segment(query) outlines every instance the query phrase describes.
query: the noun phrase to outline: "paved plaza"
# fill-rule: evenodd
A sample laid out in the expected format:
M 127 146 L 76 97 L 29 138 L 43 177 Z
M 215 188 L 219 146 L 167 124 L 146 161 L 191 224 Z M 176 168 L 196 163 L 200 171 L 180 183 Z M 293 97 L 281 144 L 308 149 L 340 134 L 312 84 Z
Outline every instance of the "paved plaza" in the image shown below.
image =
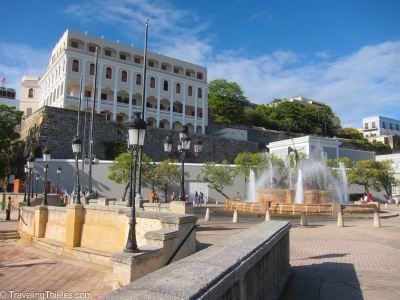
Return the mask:
M 373 227 L 374 221 L 372 215 L 364 216 L 360 215 L 344 216 L 344 227 L 337 227 L 335 217 L 307 217 L 307 226 L 300 226 L 300 218 L 285 218 L 291 221 L 293 226 L 290 233 L 292 273 L 280 299 L 400 299 L 400 216 L 400 206 L 391 205 L 387 208 L 382 208 L 379 228 Z M 46 291 L 69 293 L 90 293 L 78 295 L 91 300 L 112 291 L 112 268 L 104 266 L 67 259 L 31 246 L 20 240 L 0 241 L 0 298 L 5 295 L 4 299 L 12 299 L 10 291 L 19 292 L 42 292 Z M 215 204 L 200 208 L 194 208 L 199 218 L 197 232 L 197 247 L 198 251 L 227 238 L 264 220 L 260 218 L 243 218 L 239 216 L 239 223 L 232 223 L 232 216 L 211 215 L 211 221 L 204 221 L 206 207 L 215 208 Z M 5 221 L 5 213 L 0 211 L 0 231 L 18 229 L 17 212 L 13 211 L 11 217 L 13 221 Z M 53 295 L 53 299 L 63 299 L 60 295 Z

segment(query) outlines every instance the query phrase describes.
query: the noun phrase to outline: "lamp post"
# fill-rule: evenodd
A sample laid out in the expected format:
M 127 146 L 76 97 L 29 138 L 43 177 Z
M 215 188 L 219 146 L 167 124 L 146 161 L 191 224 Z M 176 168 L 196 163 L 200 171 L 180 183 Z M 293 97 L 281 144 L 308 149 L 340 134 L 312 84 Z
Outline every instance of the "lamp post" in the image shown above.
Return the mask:
M 79 175 L 78 156 L 79 155 L 81 151 L 82 142 L 77 136 L 73 139 L 72 144 L 73 153 L 75 154 L 75 174 L 76 190 L 74 191 L 75 193 L 75 199 L 74 204 L 81 204 L 80 197 L 80 190 Z
M 62 170 L 60 166 L 59 166 L 57 170 L 57 194 L 60 194 L 59 189 L 59 175 L 61 174 Z
M 154 194 L 155 191 L 155 182 L 154 175 L 153 173 L 152 184 L 152 190 Z M 154 174 L 154 170 L 156 166 L 156 164 L 154 161 L 152 164 L 153 170 L 153 172 Z
M 27 166 L 29 174 L 29 184 L 28 193 L 27 206 L 30 206 L 30 197 L 29 193 L 30 193 L 31 182 L 32 172 L 34 165 L 35 158 L 31 156 L 27 159 Z M 33 181 L 32 183 L 32 199 L 33 197 Z
M 40 178 L 40 175 L 38 174 L 37 173 L 35 178 L 36 180 L 36 199 L 38 196 L 38 182 Z
M 138 151 L 143 145 L 146 132 L 147 125 L 145 121 L 140 118 L 140 112 L 135 112 L 135 116 L 132 120 L 127 122 L 126 124 L 128 131 L 130 151 L 131 151 L 130 170 L 132 170 L 132 158 L 134 161 L 133 172 L 130 172 L 130 180 L 129 201 L 131 204 L 131 214 L 129 224 L 129 231 L 126 246 L 123 252 L 130 253 L 134 253 L 139 251 L 136 239 L 136 223 L 135 212 L 136 210 L 135 205 L 136 183 L 136 163 Z
M 167 136 L 166 140 L 164 142 L 164 151 L 172 156 L 176 156 L 182 160 L 181 171 L 180 191 L 179 198 L 180 201 L 185 201 L 184 194 L 184 162 L 186 157 L 193 157 L 197 158 L 202 151 L 202 141 L 197 137 L 194 143 L 194 154 L 189 151 L 191 139 L 188 134 L 188 126 L 183 126 L 179 134 L 179 139 L 178 146 L 176 151 L 171 153 L 172 149 L 172 141 L 171 137 Z
M 25 185 L 24 194 L 24 198 L 23 202 L 25 202 L 26 204 L 27 200 L 27 181 L 25 178 Z M 26 174 L 26 178 L 28 178 L 29 171 L 27 163 L 24 167 L 24 173 Z
M 42 153 L 43 155 L 43 162 L 45 163 L 44 170 L 45 174 L 44 185 L 44 192 L 42 205 L 46 205 L 47 207 L 47 193 L 46 189 L 47 177 L 48 161 L 49 162 L 51 158 L 51 151 L 46 148 L 45 148 Z

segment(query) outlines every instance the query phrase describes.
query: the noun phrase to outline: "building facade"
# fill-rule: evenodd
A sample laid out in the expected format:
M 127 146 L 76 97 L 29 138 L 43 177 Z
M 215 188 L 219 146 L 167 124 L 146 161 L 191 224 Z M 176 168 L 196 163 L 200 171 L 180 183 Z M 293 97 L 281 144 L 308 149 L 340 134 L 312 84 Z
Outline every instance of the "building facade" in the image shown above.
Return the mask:
M 144 50 L 82 33 L 68 29 L 63 35 L 53 50 L 47 70 L 40 79 L 37 86 L 40 91 L 32 91 L 40 96 L 39 107 L 50 106 L 78 110 L 80 87 L 82 92 L 81 111 L 92 111 L 94 97 L 95 101 L 95 112 L 104 114 L 106 119 L 124 123 L 131 119 L 135 111 L 142 111 L 143 87 L 145 83 L 145 112 L 143 117 L 149 126 L 176 130 L 180 130 L 183 125 L 187 125 L 190 132 L 204 133 L 208 122 L 208 112 L 207 95 L 208 91 L 207 76 L 207 69 L 202 66 L 151 52 L 147 52 L 146 78 L 143 78 Z M 95 65 L 95 53 L 97 49 L 98 55 L 97 69 Z M 96 91 L 94 91 L 94 77 L 96 77 Z M 94 76 L 96 70 L 98 76 Z
M 363 134 L 365 138 L 386 135 L 386 136 L 395 135 L 400 135 L 399 133 L 400 125 L 400 121 L 385 117 L 379 116 L 375 116 L 373 117 L 363 118 Z
M 11 88 L 8 88 L 4 86 L 0 86 L 0 104 L 3 104 L 9 106 L 13 106 L 19 109 L 20 103 L 16 98 L 16 93 L 15 89 Z
M 24 112 L 25 116 L 28 117 L 39 108 L 40 96 L 40 90 L 39 86 L 40 76 L 23 76 L 21 83 L 20 96 L 20 110 Z

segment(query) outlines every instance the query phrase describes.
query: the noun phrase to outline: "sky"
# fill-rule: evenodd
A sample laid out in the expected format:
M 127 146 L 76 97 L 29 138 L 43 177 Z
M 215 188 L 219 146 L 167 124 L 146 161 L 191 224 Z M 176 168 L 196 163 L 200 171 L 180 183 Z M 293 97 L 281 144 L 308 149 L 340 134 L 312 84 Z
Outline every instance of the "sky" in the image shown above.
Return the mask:
M 362 128 L 362 118 L 378 115 L 400 120 L 400 0 L 234 0 L 230 1 L 154 0 L 41 0 L 37 1 L 7 0 L 1 2 L 3 26 L 0 32 L 0 78 L 6 78 L 5 86 L 19 90 L 22 75 L 34 75 L 41 76 L 47 67 L 52 50 L 67 28 L 144 49 L 145 19 L 149 17 L 148 34 L 148 50 L 206 66 L 208 70 L 208 80 L 223 78 L 239 84 L 250 102 L 260 104 L 268 104 L 275 98 L 288 98 L 300 96 L 326 103 L 341 120 L 342 127 Z

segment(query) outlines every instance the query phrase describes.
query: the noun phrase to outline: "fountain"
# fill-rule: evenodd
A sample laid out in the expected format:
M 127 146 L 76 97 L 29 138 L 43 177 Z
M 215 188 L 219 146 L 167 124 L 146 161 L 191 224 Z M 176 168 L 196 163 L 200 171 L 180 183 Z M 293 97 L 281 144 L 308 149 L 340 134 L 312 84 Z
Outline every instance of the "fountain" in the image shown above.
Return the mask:
M 260 214 L 265 213 L 267 209 L 272 214 L 286 215 L 289 214 L 299 215 L 303 212 L 310 214 L 325 214 L 329 215 L 336 214 L 341 211 L 348 213 L 373 213 L 380 209 L 378 205 L 369 203 L 361 204 L 353 204 L 349 202 L 348 187 L 348 183 L 345 166 L 341 162 L 337 177 L 336 177 L 326 164 L 322 152 L 322 147 L 316 147 L 315 151 L 310 155 L 310 158 L 301 160 L 299 164 L 297 150 L 291 148 L 291 152 L 294 152 L 295 165 L 292 169 L 290 162 L 289 155 L 286 157 L 285 170 L 281 173 L 274 167 L 268 153 L 266 156 L 268 168 L 257 176 L 257 179 L 253 170 L 250 171 L 249 192 L 245 201 L 241 201 L 227 200 L 225 209 L 254 214 Z

